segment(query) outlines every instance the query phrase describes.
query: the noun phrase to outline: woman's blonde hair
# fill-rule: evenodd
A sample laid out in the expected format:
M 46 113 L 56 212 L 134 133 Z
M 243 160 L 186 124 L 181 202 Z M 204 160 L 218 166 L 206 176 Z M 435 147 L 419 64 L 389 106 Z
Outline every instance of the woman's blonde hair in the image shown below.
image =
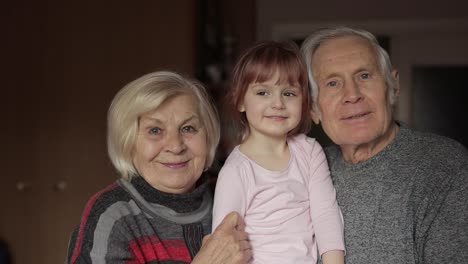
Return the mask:
M 133 154 L 136 142 L 140 117 L 145 114 L 156 109 L 168 99 L 178 95 L 188 94 L 192 96 L 196 102 L 198 114 L 199 114 L 202 124 L 206 131 L 207 143 L 209 151 L 206 158 L 205 169 L 209 168 L 213 162 L 216 150 L 220 137 L 220 128 L 218 115 L 212 101 L 203 85 L 195 79 L 184 77 L 177 73 L 166 71 L 159 71 L 147 74 L 131 82 L 124 87 L 117 93 L 112 102 L 108 112 L 108 128 L 107 139 L 109 156 L 114 166 L 123 178 L 128 179 L 138 174 L 133 164 Z

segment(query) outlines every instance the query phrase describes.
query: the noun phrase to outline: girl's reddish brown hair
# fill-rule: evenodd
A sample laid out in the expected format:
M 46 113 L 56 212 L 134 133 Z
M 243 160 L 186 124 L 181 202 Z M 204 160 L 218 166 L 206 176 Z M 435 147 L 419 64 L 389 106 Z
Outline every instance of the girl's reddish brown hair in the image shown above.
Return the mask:
M 278 84 L 289 83 L 287 84 L 300 87 L 302 91 L 302 105 L 301 120 L 297 127 L 288 133 L 289 137 L 301 133 L 308 133 L 311 126 L 311 118 L 309 117 L 310 107 L 310 94 L 308 86 L 307 71 L 301 55 L 299 47 L 292 41 L 283 42 L 269 41 L 263 41 L 257 43 L 245 51 L 239 58 L 233 70 L 231 85 L 225 97 L 225 112 L 229 117 L 224 126 L 228 137 L 235 142 L 232 144 L 239 144 L 249 132 L 249 125 L 245 113 L 239 112 L 239 106 L 243 101 L 246 92 L 250 84 L 255 83 L 260 83 L 270 80 L 278 71 L 279 75 Z

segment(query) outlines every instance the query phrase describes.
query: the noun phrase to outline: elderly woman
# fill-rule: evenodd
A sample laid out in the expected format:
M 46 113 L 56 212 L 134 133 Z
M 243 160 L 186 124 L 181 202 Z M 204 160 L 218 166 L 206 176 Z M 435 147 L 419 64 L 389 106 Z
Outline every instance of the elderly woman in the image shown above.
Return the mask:
M 84 210 L 81 223 L 72 235 L 66 263 L 244 263 L 250 258 L 251 252 L 242 220 L 236 213 L 232 213 L 225 218 L 222 225 L 210 235 L 211 229 L 212 191 L 208 182 L 207 170 L 213 162 L 216 147 L 220 137 L 218 117 L 214 108 L 202 85 L 194 80 L 188 79 L 172 72 L 156 72 L 144 76 L 128 84 L 114 98 L 108 113 L 108 151 L 113 164 L 122 178 L 91 197 Z

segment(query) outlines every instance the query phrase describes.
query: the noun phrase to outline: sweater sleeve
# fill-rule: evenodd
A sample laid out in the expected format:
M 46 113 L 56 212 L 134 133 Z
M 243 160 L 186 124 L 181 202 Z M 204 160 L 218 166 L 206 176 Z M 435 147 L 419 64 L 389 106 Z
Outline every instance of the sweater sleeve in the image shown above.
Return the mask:
M 310 156 L 310 170 L 309 189 L 310 213 L 320 255 L 331 250 L 345 250 L 343 234 L 343 222 L 342 215 L 336 200 L 336 193 L 331 179 L 328 165 L 322 147 L 313 139 L 307 138 L 308 143 L 312 145 Z
M 233 211 L 238 212 L 244 218 L 246 211 L 246 188 L 242 178 L 242 171 L 239 166 L 235 165 L 236 162 L 232 158 L 227 160 L 219 173 L 216 185 L 213 209 L 213 226 L 212 230 L 214 231 L 215 229 L 222 221 L 227 214 Z
M 466 161 L 464 166 L 455 177 L 447 177 L 445 182 L 440 185 L 438 190 L 434 191 L 429 199 L 431 200 L 430 205 L 428 205 L 430 213 L 426 212 L 425 223 L 423 226 L 424 230 L 416 242 L 419 253 L 419 263 L 431 264 L 440 263 L 466 263 L 468 256 L 468 168 Z M 435 216 L 432 220 L 427 218 L 431 215 Z

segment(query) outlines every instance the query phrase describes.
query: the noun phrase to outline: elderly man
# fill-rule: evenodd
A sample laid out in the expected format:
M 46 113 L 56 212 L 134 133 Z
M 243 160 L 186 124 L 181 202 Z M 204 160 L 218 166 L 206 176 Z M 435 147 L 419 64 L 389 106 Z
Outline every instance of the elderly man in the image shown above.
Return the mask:
M 387 53 L 380 47 L 372 34 L 362 30 L 339 27 L 316 32 L 304 42 L 302 49 L 307 65 L 314 102 L 312 116 L 315 123 L 321 124 L 325 132 L 337 146 L 326 149 L 332 176 L 337 192 L 337 199 L 342 209 L 345 222 L 346 262 L 350 264 L 377 263 L 468 263 L 468 152 L 462 145 L 447 138 L 427 133 L 416 132 L 393 118 L 393 107 L 399 92 L 398 72 L 393 69 Z

